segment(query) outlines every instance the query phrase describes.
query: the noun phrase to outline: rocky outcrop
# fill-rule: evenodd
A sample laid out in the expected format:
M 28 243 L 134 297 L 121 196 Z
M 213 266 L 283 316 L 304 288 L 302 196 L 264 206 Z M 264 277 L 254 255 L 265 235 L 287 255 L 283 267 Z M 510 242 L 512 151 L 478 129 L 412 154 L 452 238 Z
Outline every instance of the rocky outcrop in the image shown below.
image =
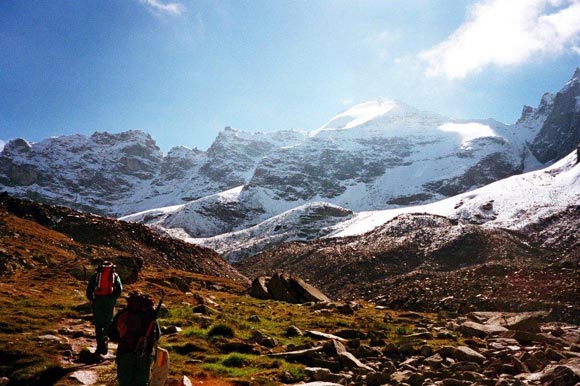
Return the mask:
M 261 299 L 270 299 L 292 303 L 323 302 L 327 302 L 331 300 L 320 291 L 311 285 L 305 282 L 298 277 L 282 273 L 278 273 L 270 277 L 259 276 L 252 283 L 249 293 L 252 296 Z
M 536 138 L 532 142 L 530 147 L 533 153 L 540 162 L 544 163 L 557 161 L 574 150 L 580 141 L 580 68 L 577 68 L 572 78 L 561 91 L 555 95 L 542 98 L 548 100 L 540 105 L 538 109 L 544 108 L 548 114 L 547 115 Z

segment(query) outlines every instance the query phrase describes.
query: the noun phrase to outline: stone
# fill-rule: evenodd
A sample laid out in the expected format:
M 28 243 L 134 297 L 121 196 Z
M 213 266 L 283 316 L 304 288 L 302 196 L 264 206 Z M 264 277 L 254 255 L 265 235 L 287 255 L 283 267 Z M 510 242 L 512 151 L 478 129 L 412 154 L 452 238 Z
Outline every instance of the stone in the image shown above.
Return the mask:
M 510 330 L 523 331 L 533 333 L 539 333 L 540 331 L 538 320 L 546 318 L 550 312 L 540 311 L 538 312 L 506 313 L 501 313 L 489 319 L 485 324 L 502 326 Z
M 557 364 L 548 366 L 543 372 L 541 379 L 542 383 L 547 385 L 560 386 L 575 385 L 580 382 L 580 359 L 574 358 Z
M 310 337 L 317 340 L 331 340 L 338 341 L 346 343 L 347 339 L 342 338 L 336 335 L 321 332 L 312 330 L 306 330 L 305 334 Z
M 92 370 L 79 370 L 72 373 L 69 377 L 70 379 L 74 379 L 82 385 L 94 385 L 98 381 L 99 377 L 98 373 L 96 371 Z
M 443 359 L 440 354 L 439 355 L 438 353 L 425 359 L 423 362 L 425 365 L 429 366 L 434 369 L 437 369 L 441 367 L 443 362 Z
M 286 331 L 285 336 L 290 338 L 291 337 L 295 337 L 302 336 L 303 334 L 303 333 L 298 327 L 291 325 L 293 326 L 289 326 Z
M 408 370 L 398 371 L 391 375 L 391 381 L 401 384 L 407 384 L 413 386 L 420 386 L 424 379 L 423 375 L 419 373 Z
M 164 335 L 169 335 L 176 334 L 182 331 L 182 328 L 178 326 L 171 325 L 163 328 L 162 331 Z
M 371 373 L 367 375 L 366 380 L 366 384 L 369 386 L 379 386 L 387 384 L 391 379 L 391 374 L 395 371 L 383 371 L 381 372 Z
M 38 339 L 42 341 L 51 341 L 59 343 L 60 343 L 66 338 L 64 338 L 49 334 L 44 335 L 38 336 Z
M 264 300 L 272 298 L 267 288 L 266 284 L 269 278 L 265 276 L 259 276 L 253 280 L 249 292 L 250 296 L 255 298 Z
M 257 330 L 253 330 L 252 332 L 252 336 L 251 340 L 264 347 L 271 348 L 278 346 L 278 341 L 274 338 L 270 336 L 263 334 L 261 331 Z
M 525 345 L 534 343 L 535 342 L 542 342 L 546 340 L 539 335 L 534 333 L 523 331 L 510 330 L 499 334 L 503 338 L 509 338 L 514 339 L 520 343 Z
M 460 361 L 474 362 L 481 364 L 485 361 L 485 357 L 481 354 L 470 348 L 466 346 L 459 346 L 455 348 L 452 357 Z
M 545 350 L 546 357 L 550 360 L 553 361 L 558 361 L 566 359 L 566 356 L 562 354 L 562 353 L 551 348 L 549 348 Z
M 333 340 L 333 343 L 336 350 L 338 356 L 340 360 L 346 368 L 354 370 L 361 371 L 364 373 L 369 373 L 374 372 L 374 369 L 364 364 L 359 360 L 351 353 L 347 351 L 345 346 L 340 342 L 336 340 Z
M 214 315 L 219 313 L 220 312 L 204 304 L 200 304 L 193 307 L 192 310 L 195 313 L 206 315 Z
M 323 346 L 317 346 L 311 348 L 286 352 L 278 353 L 272 353 L 267 355 L 271 357 L 290 358 L 295 358 L 303 356 L 312 356 L 313 354 L 321 352 L 323 350 Z
M 493 335 L 496 335 L 502 332 L 508 331 L 508 329 L 504 327 L 497 325 L 490 325 L 477 323 L 477 322 L 468 321 L 460 324 L 460 332 L 465 336 L 470 337 L 474 336 L 482 338 Z
M 318 367 L 306 367 L 305 370 L 306 374 L 314 381 L 320 381 L 338 383 L 348 383 L 352 376 L 345 374 L 335 374 L 331 372 L 328 368 Z

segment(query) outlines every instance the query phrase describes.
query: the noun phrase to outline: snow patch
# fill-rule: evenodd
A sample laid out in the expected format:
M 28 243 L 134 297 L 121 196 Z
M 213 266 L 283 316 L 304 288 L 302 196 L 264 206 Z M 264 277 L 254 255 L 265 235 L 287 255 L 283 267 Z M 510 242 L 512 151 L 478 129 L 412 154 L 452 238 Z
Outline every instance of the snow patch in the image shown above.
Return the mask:
M 444 132 L 453 132 L 458 134 L 461 138 L 463 145 L 474 139 L 484 137 L 491 137 L 498 136 L 494 130 L 490 126 L 475 122 L 471 122 L 467 123 L 446 123 L 438 127 L 438 129 Z
M 314 137 L 323 131 L 344 130 L 354 128 L 385 114 L 392 110 L 398 103 L 394 101 L 389 101 L 377 100 L 359 104 L 338 115 L 337 115 L 319 129 L 310 132 L 309 136 Z

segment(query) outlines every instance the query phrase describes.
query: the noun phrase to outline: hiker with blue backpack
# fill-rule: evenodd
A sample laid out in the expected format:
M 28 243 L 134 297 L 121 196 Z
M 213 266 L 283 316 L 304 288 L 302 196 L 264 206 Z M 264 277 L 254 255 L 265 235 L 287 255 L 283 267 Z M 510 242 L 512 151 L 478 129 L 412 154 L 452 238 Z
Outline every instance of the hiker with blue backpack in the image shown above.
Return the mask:
M 123 288 L 120 277 L 115 271 L 115 266 L 112 262 L 104 260 L 90 278 L 86 290 L 86 297 L 92 304 L 97 346 L 95 353 L 105 355 L 108 353 L 108 333 L 109 327 L 113 319 L 114 309 L 117 299 L 121 295 Z

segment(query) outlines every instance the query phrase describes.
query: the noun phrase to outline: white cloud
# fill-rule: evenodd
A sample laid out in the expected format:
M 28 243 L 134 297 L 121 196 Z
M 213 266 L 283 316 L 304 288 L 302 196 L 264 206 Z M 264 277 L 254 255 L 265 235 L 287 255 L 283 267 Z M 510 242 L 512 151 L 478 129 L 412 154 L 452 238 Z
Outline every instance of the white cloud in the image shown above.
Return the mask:
M 505 66 L 515 66 L 531 60 L 538 55 L 558 55 L 567 52 L 576 52 L 580 38 L 580 0 L 482 0 L 470 8 L 468 19 L 444 41 L 432 48 L 421 53 L 419 57 L 427 63 L 426 74 L 430 76 L 445 76 L 449 78 L 463 78 L 470 74 L 478 72 L 488 65 Z
M 147 5 L 150 9 L 157 13 L 167 14 L 174 16 L 179 16 L 183 14 L 186 10 L 186 8 L 183 4 L 179 3 L 164 3 L 160 0 L 140 0 L 143 4 Z
M 0 140 L 0 152 L 2 151 L 5 145 L 5 142 L 2 140 Z

